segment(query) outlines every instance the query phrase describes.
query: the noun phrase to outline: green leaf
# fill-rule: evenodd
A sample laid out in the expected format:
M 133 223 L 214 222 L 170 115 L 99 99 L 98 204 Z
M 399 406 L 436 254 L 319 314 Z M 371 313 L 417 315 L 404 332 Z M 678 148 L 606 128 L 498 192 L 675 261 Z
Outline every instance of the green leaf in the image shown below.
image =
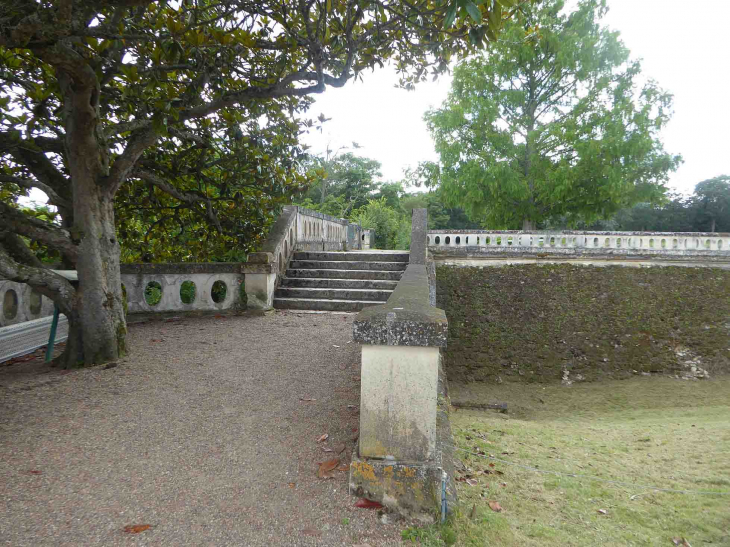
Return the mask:
M 444 21 L 444 28 L 450 28 L 453 24 L 456 17 L 457 7 L 457 2 L 454 0 L 447 10 L 446 15 Z
M 477 6 L 471 1 L 467 0 L 465 3 L 465 7 L 467 11 L 474 21 L 478 23 L 482 23 L 482 16 L 481 12 Z

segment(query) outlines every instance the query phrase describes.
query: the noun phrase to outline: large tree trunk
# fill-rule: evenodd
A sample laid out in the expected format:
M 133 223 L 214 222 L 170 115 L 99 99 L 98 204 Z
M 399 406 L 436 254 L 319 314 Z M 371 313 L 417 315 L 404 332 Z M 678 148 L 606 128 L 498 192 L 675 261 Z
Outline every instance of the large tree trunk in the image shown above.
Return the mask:
M 79 256 L 77 264 L 79 283 L 76 305 L 84 364 L 89 365 L 115 360 L 126 352 L 126 324 L 123 309 L 119 263 L 120 250 L 115 231 L 113 202 L 95 182 L 84 177 L 74 176 L 74 200 L 75 234 L 79 239 Z
M 116 360 L 126 352 L 126 323 L 123 308 L 119 266 L 120 250 L 115 229 L 113 202 L 113 190 L 105 183 L 109 170 L 108 153 L 99 122 L 98 111 L 99 88 L 95 75 L 84 72 L 79 82 L 60 77 L 65 96 L 66 130 L 66 145 L 73 192 L 73 227 L 70 232 L 78 247 L 77 269 L 79 282 L 73 311 L 69 320 L 74 336 L 72 341 L 81 352 L 83 364 L 90 365 Z M 75 366 L 79 364 L 77 352 L 71 347 L 62 365 Z
M 534 231 L 536 228 L 535 223 L 530 219 L 526 218 L 524 219 L 523 220 L 522 231 Z

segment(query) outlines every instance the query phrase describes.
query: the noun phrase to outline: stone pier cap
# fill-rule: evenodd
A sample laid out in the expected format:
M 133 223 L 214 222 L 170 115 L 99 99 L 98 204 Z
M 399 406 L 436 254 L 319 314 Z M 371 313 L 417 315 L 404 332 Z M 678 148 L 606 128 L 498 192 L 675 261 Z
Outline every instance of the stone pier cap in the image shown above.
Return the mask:
M 386 304 L 366 308 L 359 313 L 353 325 L 353 335 L 355 341 L 362 344 L 396 346 L 446 347 L 447 343 L 448 324 L 445 312 L 430 305 L 429 294 L 429 279 L 426 265 L 410 264 Z

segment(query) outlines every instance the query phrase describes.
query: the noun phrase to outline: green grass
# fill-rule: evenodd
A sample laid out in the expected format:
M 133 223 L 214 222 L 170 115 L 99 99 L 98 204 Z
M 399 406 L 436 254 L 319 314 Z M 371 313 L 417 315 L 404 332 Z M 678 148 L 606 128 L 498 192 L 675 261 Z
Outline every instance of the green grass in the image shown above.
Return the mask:
M 482 400 L 506 400 L 510 405 L 510 415 L 462 410 L 451 414 L 458 447 L 545 471 L 557 471 L 563 476 L 538 472 L 459 451 L 468 473 L 479 482 L 474 486 L 458 481 L 460 505 L 448 527 L 455 545 L 542 546 L 672 546 L 672 538 L 686 538 L 691 545 L 730 545 L 730 495 L 682 494 L 649 490 L 644 485 L 677 490 L 730 492 L 730 378 L 690 382 L 664 378 L 637 378 L 624 381 L 608 381 L 570 386 L 510 385 L 471 387 L 471 400 L 479 389 Z M 423 531 L 408 529 L 403 537 L 424 545 L 445 545 L 439 526 Z M 628 484 L 620 485 L 566 475 L 583 474 Z M 498 514 L 489 508 L 488 501 L 497 501 L 504 510 Z M 455 384 L 451 390 L 458 398 L 461 387 Z M 470 518 L 473 505 L 476 509 L 474 518 Z

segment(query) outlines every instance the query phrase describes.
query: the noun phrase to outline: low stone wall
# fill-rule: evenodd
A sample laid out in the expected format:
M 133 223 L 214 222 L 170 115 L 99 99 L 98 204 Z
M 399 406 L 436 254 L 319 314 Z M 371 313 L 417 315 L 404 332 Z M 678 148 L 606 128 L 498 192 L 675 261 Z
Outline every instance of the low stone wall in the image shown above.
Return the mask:
M 721 233 L 639 232 L 607 232 L 587 231 L 535 232 L 480 230 L 432 230 L 428 232 L 428 249 L 437 257 L 452 257 L 471 258 L 501 256 L 514 256 L 549 255 L 569 257 L 600 257 L 661 259 L 665 258 L 693 260 L 699 258 L 706 261 L 719 260 L 730 260 L 730 234 Z
M 53 314 L 54 306 L 50 299 L 36 292 L 28 285 L 0 279 L 0 327 L 4 327 L 41 318 Z
M 242 308 L 241 285 L 243 278 L 241 263 L 177 263 L 175 264 L 121 264 L 121 278 L 123 289 L 126 294 L 128 314 L 143 313 L 213 311 L 221 311 Z M 145 291 L 148 286 L 157 287 L 161 290 L 161 297 L 158 303 L 151 305 L 145 298 Z M 194 285 L 194 297 L 187 303 L 183 301 L 182 289 L 185 282 L 187 290 L 186 294 L 191 294 L 190 283 Z

